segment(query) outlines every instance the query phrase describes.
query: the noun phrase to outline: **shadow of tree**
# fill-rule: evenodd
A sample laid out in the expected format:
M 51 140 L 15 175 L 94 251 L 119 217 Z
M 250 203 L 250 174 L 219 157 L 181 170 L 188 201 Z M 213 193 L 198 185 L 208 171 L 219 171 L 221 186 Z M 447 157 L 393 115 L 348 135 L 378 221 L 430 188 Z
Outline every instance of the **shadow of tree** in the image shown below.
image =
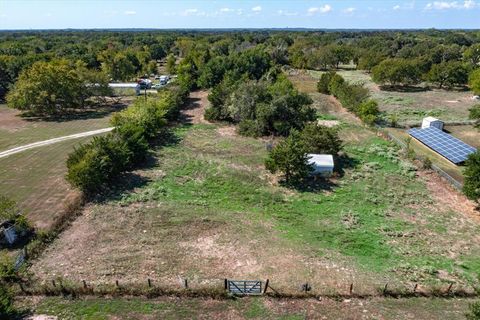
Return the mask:
M 422 92 L 431 91 L 430 87 L 411 86 L 405 85 L 407 86 L 397 85 L 394 86 L 390 85 L 384 85 L 379 87 L 382 91 L 399 92 Z
M 114 104 L 97 108 L 90 108 L 78 110 L 69 110 L 68 112 L 56 114 L 48 115 L 39 115 L 28 112 L 24 112 L 19 115 L 23 120 L 31 122 L 66 122 L 76 120 L 84 120 L 104 118 L 105 117 L 112 113 L 120 111 L 128 106 L 128 103 L 119 102 Z

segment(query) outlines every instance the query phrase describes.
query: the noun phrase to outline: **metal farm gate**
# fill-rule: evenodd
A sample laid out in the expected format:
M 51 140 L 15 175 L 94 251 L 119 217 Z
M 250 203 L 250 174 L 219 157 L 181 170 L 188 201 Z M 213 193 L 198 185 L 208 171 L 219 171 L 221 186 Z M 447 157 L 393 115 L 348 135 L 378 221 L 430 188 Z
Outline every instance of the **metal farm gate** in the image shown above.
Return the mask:
M 259 295 L 263 294 L 263 288 L 262 281 L 254 280 L 231 280 L 225 279 L 225 288 L 229 293 L 237 295 Z

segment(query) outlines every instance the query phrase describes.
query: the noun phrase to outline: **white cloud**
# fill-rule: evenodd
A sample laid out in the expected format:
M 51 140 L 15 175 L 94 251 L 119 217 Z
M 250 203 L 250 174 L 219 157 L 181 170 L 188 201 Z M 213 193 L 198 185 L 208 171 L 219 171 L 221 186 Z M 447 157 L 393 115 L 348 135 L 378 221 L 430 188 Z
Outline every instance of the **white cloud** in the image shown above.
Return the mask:
M 187 16 L 194 15 L 198 13 L 198 9 L 194 8 L 190 8 L 192 9 L 187 9 L 184 11 L 183 11 L 182 15 Z
M 477 5 L 475 1 L 473 0 L 465 0 L 464 2 L 452 1 L 453 2 L 441 1 L 436 1 L 429 3 L 425 6 L 425 10 L 431 10 L 433 9 L 438 10 L 459 9 L 472 9 L 476 7 Z
M 471 0 L 466 0 L 468 1 L 465 1 L 463 6 L 464 6 L 465 9 L 471 9 L 475 7 L 476 5 L 475 1 Z
M 225 13 L 229 13 L 235 11 L 234 9 L 228 8 L 222 8 L 221 7 L 220 12 Z
M 401 8 L 400 5 L 395 5 L 393 8 L 393 10 L 399 10 Z
M 262 11 L 262 7 L 260 6 L 256 6 L 251 9 L 252 11 L 257 13 L 261 11 Z
M 332 11 L 332 7 L 328 4 L 325 5 L 321 7 L 312 7 L 308 9 L 307 14 L 309 15 L 313 15 L 319 13 L 327 13 L 331 11 Z
M 349 14 L 353 14 L 356 10 L 356 8 L 352 7 L 350 7 L 345 9 L 344 8 L 343 13 Z
M 125 11 L 124 14 L 127 15 L 136 15 L 136 13 L 138 12 L 134 11 L 128 10 L 130 11 Z
M 297 16 L 298 14 L 298 12 L 291 12 L 283 10 L 278 10 L 277 13 L 278 15 L 285 16 Z

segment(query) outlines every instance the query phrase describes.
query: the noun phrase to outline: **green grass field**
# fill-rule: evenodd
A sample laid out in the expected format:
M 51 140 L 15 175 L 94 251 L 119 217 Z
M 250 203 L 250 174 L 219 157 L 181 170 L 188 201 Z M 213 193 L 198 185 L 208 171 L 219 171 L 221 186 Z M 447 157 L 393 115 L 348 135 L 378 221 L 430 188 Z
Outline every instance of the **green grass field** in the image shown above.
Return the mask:
M 129 178 L 137 183 L 120 182 L 135 188 L 131 191 L 115 193 L 112 200 L 88 206 L 85 212 L 49 249 L 33 266 L 32 271 L 43 280 L 60 275 L 72 280 L 109 281 L 119 278 L 126 282 L 144 281 L 147 276 L 167 285 L 175 285 L 180 273 L 199 286 L 224 277 L 274 279 L 277 287 L 293 289 L 305 278 L 320 290 L 335 289 L 353 279 L 367 292 L 374 292 L 387 280 L 399 284 L 418 282 L 426 286 L 444 286 L 450 281 L 466 285 L 475 283 L 480 270 L 480 244 L 476 236 L 480 229 L 470 218 L 436 202 L 422 181 L 416 179 L 411 165 L 398 159 L 396 148 L 365 129 L 354 125 L 344 126 L 345 136 L 365 136 L 362 141 L 347 142 L 345 149 L 353 165 L 346 168 L 343 176 L 315 189 L 299 191 L 279 187 L 274 178 L 262 169 L 266 151 L 262 140 L 224 134 L 218 125 L 179 126 L 175 133 L 182 142 L 157 150 L 157 165 L 136 172 Z M 55 263 L 63 257 L 62 265 Z
M 427 299 L 423 298 L 403 299 L 389 299 L 353 300 L 344 301 L 326 300 L 319 301 L 314 299 L 302 300 L 277 300 L 265 298 L 247 298 L 226 300 L 165 298 L 158 300 L 149 300 L 136 298 L 128 299 L 99 299 L 93 298 L 82 300 L 68 300 L 54 297 L 43 299 L 34 303 L 28 302 L 30 310 L 36 314 L 54 315 L 62 319 L 81 319 L 85 320 L 120 319 L 276 319 L 287 320 L 316 319 L 382 319 L 386 320 L 413 319 L 433 320 L 440 319 L 465 319 L 464 315 L 468 308 L 469 301 L 456 299 Z
M 82 132 L 105 128 L 109 127 L 109 121 L 111 114 L 115 109 L 107 109 L 89 113 L 83 117 L 79 116 L 71 119 L 63 119 L 51 120 L 27 118 L 22 118 L 18 111 L 10 109 L 5 105 L 0 105 L 0 152 L 15 147 L 35 142 Z
M 73 150 L 74 146 L 92 139 L 87 137 L 57 143 L 28 150 L 0 159 L 0 193 L 10 197 L 18 202 L 20 208 L 35 225 L 42 229 L 48 229 L 63 211 L 66 204 L 78 195 L 77 191 L 73 190 L 65 180 L 66 169 L 65 162 L 68 154 Z M 0 151 L 4 151 L 14 147 L 30 143 L 77 133 L 109 127 L 109 120 L 114 109 L 102 110 L 84 117 L 54 121 L 36 119 L 22 118 L 17 111 L 8 108 L 4 105 L 0 105 Z
M 451 121 L 463 121 L 468 120 L 468 109 L 479 102 L 471 99 L 473 95 L 470 91 L 454 91 L 442 90 L 433 88 L 425 91 L 403 91 L 405 92 L 381 90 L 371 79 L 370 75 L 360 70 L 339 70 L 338 73 L 348 81 L 354 83 L 362 83 L 370 90 L 372 98 L 376 100 L 379 104 L 379 108 L 383 113 L 382 115 L 387 121 L 392 114 L 397 116 L 399 123 L 410 125 L 417 125 L 425 116 L 431 116 L 439 118 L 446 122 Z M 318 80 L 323 72 L 311 70 L 307 72 L 314 78 Z

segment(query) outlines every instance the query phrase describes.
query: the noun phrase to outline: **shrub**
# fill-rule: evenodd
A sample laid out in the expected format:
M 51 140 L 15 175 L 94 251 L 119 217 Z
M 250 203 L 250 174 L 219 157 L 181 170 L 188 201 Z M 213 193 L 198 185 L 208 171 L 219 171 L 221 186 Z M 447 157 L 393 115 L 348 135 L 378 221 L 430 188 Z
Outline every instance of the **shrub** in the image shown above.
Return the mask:
M 470 304 L 469 305 L 469 312 L 465 314 L 467 320 L 480 320 L 480 302 L 475 302 Z
M 469 156 L 465 164 L 466 168 L 464 172 L 464 178 L 465 176 L 464 182 L 463 191 L 466 196 L 470 199 L 475 201 L 480 202 L 480 151 L 477 151 Z
M 2 283 L 0 283 L 0 319 L 8 319 L 15 314 L 15 310 L 13 304 L 13 297 L 10 291 L 6 285 Z
M 336 73 L 334 72 L 327 72 L 322 74 L 317 84 L 317 88 L 318 92 L 325 94 L 330 94 L 329 87 L 330 82 L 332 78 Z
M 369 100 L 364 102 L 358 107 L 357 114 L 360 118 L 361 120 L 367 124 L 371 125 L 377 120 L 379 112 L 378 105 L 379 104 L 375 101 L 373 100 Z
M 478 105 L 475 105 L 471 108 L 469 110 L 469 118 L 473 120 L 476 120 L 476 124 L 474 124 L 478 127 L 480 127 L 480 104 L 476 104 Z
M 287 183 L 296 182 L 300 181 L 309 175 L 310 170 L 311 172 L 311 167 L 307 161 L 307 151 L 305 145 L 300 138 L 300 134 L 296 131 L 292 131 L 290 135 L 273 148 L 270 152 L 268 157 L 265 162 L 266 169 L 272 173 L 281 172 L 284 174 Z
M 342 146 L 342 142 L 339 137 L 336 129 L 318 125 L 316 123 L 312 123 L 305 126 L 300 135 L 300 139 L 305 146 L 307 153 L 326 154 L 330 154 L 335 155 L 341 150 Z

